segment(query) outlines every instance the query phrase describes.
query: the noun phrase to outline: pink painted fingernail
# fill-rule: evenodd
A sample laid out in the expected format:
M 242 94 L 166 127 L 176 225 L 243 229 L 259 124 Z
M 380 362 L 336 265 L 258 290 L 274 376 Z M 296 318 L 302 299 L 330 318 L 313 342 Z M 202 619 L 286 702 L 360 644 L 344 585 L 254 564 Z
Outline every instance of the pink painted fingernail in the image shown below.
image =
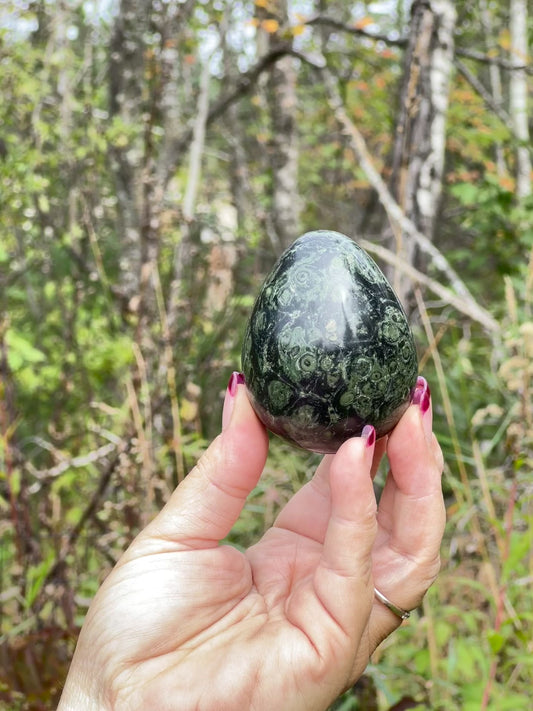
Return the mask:
M 361 433 L 361 437 L 366 440 L 366 446 L 371 447 L 375 444 L 376 436 L 375 428 L 371 425 L 365 425 Z
M 417 380 L 411 400 L 411 403 L 419 406 L 422 414 L 425 414 L 428 410 L 430 406 L 430 401 L 431 395 L 429 386 L 425 378 L 421 376 L 418 376 Z
M 233 398 L 236 394 L 238 385 L 240 384 L 244 384 L 245 381 L 243 373 L 235 371 L 231 374 L 228 385 L 228 392 Z
M 422 418 L 422 424 L 427 441 L 430 442 L 432 437 L 432 423 L 431 400 L 431 395 L 429 386 L 426 380 L 421 376 L 419 376 L 414 390 L 411 402 L 419 407 Z
M 222 430 L 226 429 L 229 424 L 234 406 L 235 398 L 237 391 L 238 385 L 244 384 L 245 380 L 243 374 L 235 370 L 230 377 L 227 388 L 223 407 L 222 420 Z

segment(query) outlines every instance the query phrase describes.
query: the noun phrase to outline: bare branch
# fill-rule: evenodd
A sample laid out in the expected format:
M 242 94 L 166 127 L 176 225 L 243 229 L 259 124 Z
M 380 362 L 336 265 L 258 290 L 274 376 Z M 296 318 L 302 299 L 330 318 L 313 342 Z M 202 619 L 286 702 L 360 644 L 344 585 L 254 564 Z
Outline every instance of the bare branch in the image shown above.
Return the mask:
M 366 38 L 372 40 L 382 42 L 389 46 L 393 46 L 404 48 L 408 45 L 408 38 L 370 32 L 365 28 L 359 27 L 355 25 L 349 25 L 324 15 L 317 15 L 306 22 L 307 25 L 312 26 L 318 25 L 331 28 L 334 30 Z M 496 65 L 509 71 L 524 70 L 529 74 L 533 74 L 533 67 L 528 64 L 518 65 L 501 57 L 492 55 L 466 48 L 456 47 L 455 48 L 455 55 L 467 58 L 479 62 L 487 64 Z
M 372 186 L 376 190 L 379 199 L 392 223 L 400 228 L 408 238 L 415 240 L 420 250 L 430 258 L 435 268 L 446 276 L 455 292 L 470 309 L 474 313 L 480 310 L 484 313 L 483 322 L 490 330 L 498 330 L 497 324 L 490 314 L 479 306 L 464 283 L 443 255 L 426 236 L 419 232 L 413 223 L 404 213 L 391 194 L 381 176 L 375 167 L 365 141 L 362 135 L 347 114 L 334 79 L 326 69 L 321 72 L 328 95 L 330 107 L 348 139 L 361 167 Z
M 501 106 L 497 104 L 489 91 L 485 87 L 481 81 L 475 76 L 461 60 L 456 59 L 455 64 L 458 70 L 465 79 L 480 96 L 488 107 L 488 108 L 492 110 L 509 130 L 513 133 L 513 128 L 510 116 L 508 114 Z
M 49 581 L 54 579 L 60 572 L 66 561 L 68 555 L 71 551 L 73 546 L 79 538 L 87 522 L 92 518 L 99 508 L 99 504 L 108 486 L 112 476 L 120 461 L 121 455 L 130 451 L 132 444 L 132 439 L 123 442 L 122 447 L 115 451 L 114 457 L 110 459 L 106 468 L 101 474 L 98 485 L 91 498 L 87 504 L 78 521 L 65 536 L 60 551 L 56 560 L 47 575 L 43 583 L 43 588 Z
M 294 53 L 289 43 L 276 47 L 259 59 L 257 63 L 246 72 L 240 74 L 225 92 L 212 104 L 205 121 L 205 128 L 210 125 L 226 112 L 230 106 L 253 90 L 260 75 L 282 57 Z M 166 164 L 170 169 L 164 177 L 165 185 L 171 177 L 170 168 L 174 169 L 179 162 L 180 156 L 189 147 L 194 135 L 195 119 L 168 148 L 169 154 Z
M 456 48 L 455 52 L 456 56 L 460 56 L 466 58 L 479 62 L 491 65 L 495 65 L 510 71 L 523 70 L 529 74 L 533 74 L 533 67 L 528 64 L 517 64 L 501 58 L 466 48 Z
M 358 36 L 377 41 L 380 41 L 390 46 L 406 47 L 409 40 L 405 37 L 395 37 L 378 33 L 373 33 L 356 25 L 348 25 L 330 17 L 318 15 L 306 21 L 306 25 L 311 26 L 318 25 L 326 27 L 342 32 Z
M 444 301 L 473 320 L 478 322 L 489 331 L 499 331 L 499 325 L 486 310 L 481 307 L 474 301 L 466 301 L 448 288 L 418 270 L 396 254 L 384 247 L 360 238 L 357 243 L 367 251 L 376 255 L 385 262 L 392 265 L 407 276 L 414 282 L 426 287 Z
M 46 470 L 37 470 L 32 468 L 32 475 L 37 479 L 41 481 L 56 478 L 71 468 L 81 468 L 98 461 L 106 457 L 117 449 L 116 443 L 110 442 L 89 453 L 60 461 L 56 466 Z M 46 449 L 49 449 L 41 439 L 38 443 Z

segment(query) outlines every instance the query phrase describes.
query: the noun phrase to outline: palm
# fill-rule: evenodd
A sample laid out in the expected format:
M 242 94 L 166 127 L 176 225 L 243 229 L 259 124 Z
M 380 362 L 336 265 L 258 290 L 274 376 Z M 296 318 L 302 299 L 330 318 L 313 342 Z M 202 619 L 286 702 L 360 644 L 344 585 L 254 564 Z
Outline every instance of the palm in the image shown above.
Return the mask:
M 295 709 L 323 709 L 331 696 L 331 684 L 324 684 L 323 675 L 335 660 L 345 659 L 350 661 L 336 670 L 336 694 L 349 683 L 353 669 L 350 639 L 322 605 L 316 590 L 316 574 L 322 554 L 322 544 L 281 528 L 272 528 L 258 544 L 243 555 L 230 547 L 161 553 L 148 560 L 142 551 L 115 570 L 103 589 L 115 620 L 107 638 L 105 627 L 96 629 L 94 640 L 85 640 L 85 644 L 112 646 L 114 639 L 129 639 L 131 643 L 120 648 L 126 652 L 109 671 L 108 687 L 117 690 L 118 708 L 197 708 L 193 699 L 204 698 L 206 709 L 222 709 L 220 702 L 228 693 L 228 679 L 220 674 L 221 658 L 234 674 L 234 693 L 227 708 L 282 708 L 286 693 L 291 697 L 301 688 L 306 688 L 306 695 Z M 370 651 L 366 646 L 362 652 L 359 673 L 364 668 Z M 323 628 L 328 628 L 327 645 L 323 645 Z M 308 677 L 315 677 L 316 683 L 310 687 Z M 173 698 L 179 699 L 173 707 L 167 700 Z M 193 671 L 202 668 L 202 677 Z M 199 612 L 198 595 L 203 601 Z M 199 579 L 203 590 L 198 590 Z
M 388 453 L 395 475 L 389 477 L 377 514 L 370 476 L 373 449 L 358 439 L 347 441 L 335 456 L 325 456 L 312 480 L 289 501 L 273 526 L 257 544 L 244 553 L 218 543 L 228 535 L 263 468 L 267 450 L 266 434 L 252 414 L 244 396 L 228 431 L 215 441 L 196 469 L 180 485 L 165 508 L 138 537 L 102 586 L 88 613 L 73 663 L 86 696 L 101 700 L 98 708 L 227 711 L 242 708 L 284 708 L 292 711 L 322 709 L 359 676 L 376 645 L 398 625 L 398 619 L 382 605 L 373 603 L 373 584 L 401 592 L 398 604 L 415 606 L 437 573 L 443 514 L 437 446 L 425 442 L 416 408 L 411 408 L 388 441 Z M 79 703 L 71 703 L 76 688 L 73 681 L 63 696 L 65 709 L 82 708 Z

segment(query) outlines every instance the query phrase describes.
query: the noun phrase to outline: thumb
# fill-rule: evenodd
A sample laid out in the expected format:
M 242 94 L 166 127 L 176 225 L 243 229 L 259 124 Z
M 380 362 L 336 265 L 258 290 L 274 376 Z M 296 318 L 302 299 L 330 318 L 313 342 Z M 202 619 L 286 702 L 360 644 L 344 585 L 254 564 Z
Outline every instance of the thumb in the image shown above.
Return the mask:
M 214 440 L 193 469 L 175 491 L 162 511 L 144 530 L 142 535 L 167 539 L 190 548 L 203 548 L 215 546 L 228 534 L 239 516 L 248 495 L 258 482 L 265 464 L 268 448 L 268 439 L 265 429 L 256 416 L 248 399 L 242 377 L 237 378 L 234 373 L 227 388 L 224 409 L 224 427 L 222 433 Z

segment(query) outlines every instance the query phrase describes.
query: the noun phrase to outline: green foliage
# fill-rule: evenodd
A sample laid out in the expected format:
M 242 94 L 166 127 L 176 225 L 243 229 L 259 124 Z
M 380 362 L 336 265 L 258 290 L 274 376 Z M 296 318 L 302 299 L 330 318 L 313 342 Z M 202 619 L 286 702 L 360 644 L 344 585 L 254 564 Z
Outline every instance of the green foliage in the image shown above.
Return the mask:
M 489 174 L 474 182 L 458 182 L 450 186 L 449 194 L 461 207 L 461 228 L 467 236 L 467 242 L 462 246 L 449 251 L 449 256 L 459 264 L 464 272 L 472 276 L 472 281 L 476 287 L 483 287 L 483 282 L 476 284 L 474 276 L 480 269 L 501 275 L 520 276 L 523 265 L 522 257 L 533 244 L 533 202 L 529 200 L 516 205 L 512 190 L 502 185 L 495 176 Z M 503 279 L 499 279 L 497 284 L 499 288 L 498 297 L 503 298 Z M 489 294 L 482 290 L 480 294 L 480 298 L 488 298 Z M 489 288 L 494 289 L 494 283 Z
M 270 241 L 272 131 L 264 90 L 264 74 L 228 113 L 209 124 L 194 217 L 183 219 L 182 206 L 190 175 L 187 150 L 176 157 L 167 180 L 157 183 L 173 152 L 167 137 L 182 136 L 198 114 L 199 75 L 213 38 L 221 43 L 212 58 L 211 106 L 255 62 L 254 3 L 236 3 L 228 10 L 200 2 L 172 35 L 168 12 L 176 3 L 156 3 L 141 36 L 140 91 L 132 111 L 111 111 L 110 49 L 116 5 L 94 17 L 87 2 L 5 4 L 21 24 L 0 32 L 0 459 L 0 709 L 53 709 L 89 599 L 133 536 L 161 506 L 219 429 L 222 402 L 229 373 L 238 367 L 243 327 L 258 287 L 277 250 Z M 334 709 L 387 709 L 406 697 L 428 709 L 529 709 L 533 675 L 533 519 L 531 477 L 533 466 L 532 376 L 533 342 L 533 203 L 515 201 L 513 177 L 514 144 L 508 128 L 459 74 L 450 94 L 444 202 L 436 242 L 479 300 L 500 321 L 501 333 L 493 340 L 446 304 L 420 300 L 416 330 L 423 371 L 432 385 L 436 431 L 447 461 L 443 483 L 449 512 L 442 573 L 420 610 L 376 652 L 360 685 L 337 700 Z M 352 233 L 367 217 L 374 195 L 333 119 L 315 70 L 302 61 L 297 64 L 300 193 L 303 229 L 332 228 Z M 395 122 L 402 48 L 344 32 L 305 26 L 294 17 L 288 33 L 302 52 L 322 52 L 338 77 L 346 106 L 385 175 Z M 318 457 L 294 450 L 273 437 L 267 468 L 228 541 L 242 549 L 257 540 L 292 494 L 312 475 Z M 404 2 L 396 10 L 379 16 L 379 3 L 332 3 L 327 12 L 353 26 L 395 36 L 405 31 Z M 486 51 L 477 4 L 459 2 L 458 46 Z M 507 3 L 490 3 L 496 52 L 505 59 Z M 244 194 L 235 226 L 224 225 L 223 210 L 237 202 L 237 183 Z M 487 83 L 486 65 L 465 59 L 471 71 Z M 139 230 L 140 254 L 130 254 L 133 227 Z M 165 124 L 165 108 L 173 98 L 175 113 Z M 221 17 L 226 23 L 226 46 L 218 33 Z M 503 173 L 495 162 L 497 147 L 505 159 Z M 307 4 L 295 3 L 294 12 L 307 11 Z
M 443 569 L 439 579 L 427 596 L 416 623 L 403 626 L 396 640 L 386 643 L 383 656 L 372 670 L 391 699 L 406 689 L 405 677 L 410 676 L 409 692 L 416 698 L 427 699 L 431 709 L 530 708 L 528 689 L 533 673 L 531 662 L 533 620 L 531 586 L 533 511 L 531 507 L 531 469 L 533 465 L 533 425 L 531 409 L 533 394 L 530 370 L 533 326 L 531 320 L 533 270 L 530 262 L 529 270 L 521 269 L 521 280 L 506 281 L 507 315 L 502 321 L 503 339 L 497 352 L 491 354 L 491 378 L 476 378 L 478 373 L 489 374 L 487 364 L 482 370 L 460 364 L 456 373 L 448 371 L 439 391 L 433 392 L 437 431 L 446 428 L 448 435 L 440 437 L 446 453 L 445 489 L 449 490 L 448 523 L 443 552 Z M 452 401 L 451 421 L 440 423 L 439 403 Z M 461 378 L 469 384 L 448 392 L 453 381 Z M 469 359 L 478 349 L 471 342 Z M 441 358 L 447 359 L 446 347 L 442 347 Z M 460 433 L 461 440 L 456 443 L 454 433 Z M 456 342 L 452 349 L 457 353 L 461 351 Z

